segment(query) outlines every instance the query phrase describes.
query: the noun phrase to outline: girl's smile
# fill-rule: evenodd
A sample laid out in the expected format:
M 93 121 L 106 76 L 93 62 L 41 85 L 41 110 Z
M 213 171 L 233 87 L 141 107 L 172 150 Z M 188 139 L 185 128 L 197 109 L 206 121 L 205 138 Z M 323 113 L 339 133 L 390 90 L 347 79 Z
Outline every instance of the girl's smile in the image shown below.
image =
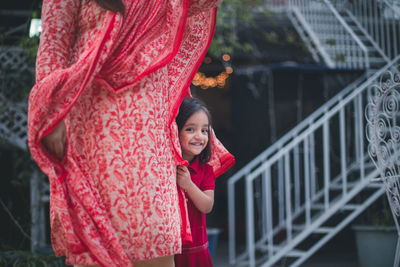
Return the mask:
M 208 143 L 209 127 L 209 121 L 207 116 L 204 111 L 200 110 L 193 114 L 186 122 L 179 134 L 180 143 L 182 150 L 182 158 L 190 162 L 191 162 L 195 156 L 199 155 L 204 149 Z

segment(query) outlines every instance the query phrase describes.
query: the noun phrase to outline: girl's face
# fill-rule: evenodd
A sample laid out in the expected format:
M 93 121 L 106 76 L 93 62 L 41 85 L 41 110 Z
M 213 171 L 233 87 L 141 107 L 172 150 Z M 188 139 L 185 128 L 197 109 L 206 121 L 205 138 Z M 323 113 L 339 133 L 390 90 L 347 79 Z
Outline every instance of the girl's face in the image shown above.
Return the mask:
M 182 158 L 190 162 L 193 158 L 201 153 L 207 145 L 209 137 L 209 121 L 205 111 L 199 110 L 190 117 L 186 122 L 182 128 L 179 134 L 179 138 L 182 151 Z

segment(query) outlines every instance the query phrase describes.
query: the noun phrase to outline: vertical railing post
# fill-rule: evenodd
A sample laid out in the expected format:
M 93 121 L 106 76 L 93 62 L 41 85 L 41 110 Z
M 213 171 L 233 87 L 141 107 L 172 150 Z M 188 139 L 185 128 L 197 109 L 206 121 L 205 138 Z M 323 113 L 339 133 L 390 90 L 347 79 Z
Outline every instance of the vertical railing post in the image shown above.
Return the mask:
M 323 156 L 324 176 L 324 202 L 325 210 L 328 210 L 329 206 L 330 196 L 329 197 L 330 177 L 330 161 L 329 157 L 330 153 L 330 148 L 329 141 L 330 143 L 329 132 L 329 122 L 330 121 L 326 120 L 323 124 Z
M 236 239 L 235 232 L 236 234 L 235 227 L 235 190 L 234 183 L 230 183 L 228 180 L 228 207 L 229 227 L 229 260 L 231 265 L 235 264 L 235 253 Z
M 367 2 L 363 0 L 356 0 L 360 3 L 361 7 L 360 10 L 361 10 L 360 14 L 362 21 L 362 25 L 368 32 L 368 22 L 367 9 Z
M 291 240 L 292 238 L 292 217 L 291 198 L 291 194 L 290 169 L 290 165 L 289 152 L 287 152 L 284 157 L 285 161 L 285 194 L 286 218 L 286 222 L 287 240 Z
M 250 175 L 246 175 L 246 211 L 247 223 L 246 227 L 247 231 L 247 247 L 249 258 L 249 265 L 250 267 L 254 267 L 255 265 L 255 247 L 254 226 L 254 213 L 253 188 L 252 184 L 253 182 Z
M 378 37 L 380 37 L 379 32 L 378 18 L 379 18 L 378 14 L 378 10 L 377 1 L 373 1 L 373 6 L 374 4 L 373 11 L 373 15 L 372 19 L 374 20 L 374 32 L 375 30 L 374 41 L 375 39 L 381 48 L 382 46 L 382 40 Z
M 368 27 L 369 31 L 373 39 L 375 36 L 374 37 L 373 27 L 374 25 L 373 24 L 374 22 L 372 18 L 373 18 L 372 13 L 372 2 L 369 0 L 367 0 L 368 6 L 367 11 L 368 9 L 367 18 L 368 23 L 369 21 Z
M 358 126 L 360 125 L 358 125 L 360 118 L 359 119 L 360 114 L 358 113 L 358 109 L 356 99 L 353 100 L 354 112 L 354 134 L 355 153 L 356 161 L 359 162 L 362 155 L 360 155 L 360 144 L 358 139 L 361 134 L 361 130 Z
M 261 226 L 263 240 L 267 235 L 267 212 L 268 208 L 267 206 L 268 204 L 266 200 L 267 198 L 266 172 L 265 171 L 260 175 L 262 175 L 261 182 L 261 192 L 262 192 L 260 197 L 261 201 Z
M 347 167 L 346 163 L 347 159 L 346 154 L 346 141 L 345 136 L 346 138 L 345 118 L 345 107 L 343 106 L 340 111 L 339 113 L 340 129 L 340 141 L 341 161 L 341 167 L 342 185 L 342 189 L 343 197 L 346 195 L 347 191 Z
M 310 136 L 310 169 L 311 187 L 311 198 L 314 198 L 315 195 L 317 190 L 316 171 L 315 158 L 316 160 L 315 153 L 315 137 L 314 133 L 311 133 Z
M 294 164 L 294 188 L 295 194 L 294 198 L 295 202 L 295 208 L 294 206 L 295 211 L 298 211 L 300 208 L 300 166 L 299 157 L 300 159 L 299 145 L 295 145 L 293 153 L 294 159 L 293 158 Z
M 393 45 L 394 47 L 392 55 L 394 56 L 390 57 L 391 58 L 392 58 L 396 57 L 399 53 L 399 42 L 398 38 L 400 38 L 400 19 L 400 14 L 397 14 L 399 17 L 397 20 L 393 19 L 392 21 L 394 25 L 393 28 Z M 397 15 L 395 14 L 393 15 L 395 16 Z
M 389 40 L 393 37 L 391 37 L 390 28 L 390 23 L 386 21 L 385 25 L 386 33 L 386 39 L 387 37 L 388 41 L 386 41 L 386 44 L 384 48 L 383 46 L 384 51 L 388 51 L 391 51 L 391 43 L 393 43 Z M 389 55 L 387 52 L 387 54 L 390 59 L 391 55 L 390 52 L 389 53 Z
M 281 159 L 279 159 L 278 166 L 278 192 L 279 212 L 279 224 L 284 221 L 284 193 L 285 195 L 284 188 L 284 175 L 283 160 Z
M 272 168 L 268 167 L 265 172 L 266 180 L 266 196 L 267 218 L 267 236 L 268 246 L 267 244 L 268 249 L 269 257 L 272 257 L 274 252 L 273 231 L 273 212 L 272 191 L 271 184 L 272 186 L 271 179 L 271 169 Z
M 384 51 L 387 43 L 385 39 L 385 34 L 384 27 L 385 23 L 384 16 L 384 11 L 382 11 L 381 11 L 380 21 L 379 26 L 380 24 L 380 31 L 379 29 L 380 35 L 381 44 L 380 46 Z M 382 9 L 384 10 L 384 6 L 382 4 Z
M 309 138 L 307 135 L 304 140 L 303 146 L 304 150 L 304 167 L 305 187 L 305 223 L 306 227 L 310 225 L 311 221 L 311 208 L 310 181 L 310 165 L 309 142 Z
M 363 118 L 364 118 L 363 114 L 362 98 L 363 94 L 361 92 L 357 97 L 356 99 L 357 103 L 357 109 L 356 113 L 360 114 L 359 115 L 358 128 L 359 128 L 361 133 L 359 136 L 359 146 L 361 158 L 360 159 L 360 175 L 361 179 L 365 179 L 365 169 L 364 164 L 365 166 L 364 147 L 364 127 Z

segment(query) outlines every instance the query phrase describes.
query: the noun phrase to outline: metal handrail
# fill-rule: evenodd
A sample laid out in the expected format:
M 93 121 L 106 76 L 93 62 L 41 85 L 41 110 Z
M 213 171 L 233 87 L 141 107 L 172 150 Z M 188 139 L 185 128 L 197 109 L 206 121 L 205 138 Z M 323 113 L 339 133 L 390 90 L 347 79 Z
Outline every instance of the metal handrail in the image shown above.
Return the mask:
M 296 16 L 302 26 L 310 37 L 328 66 L 332 67 L 336 66 L 353 67 L 363 67 L 370 68 L 369 52 L 365 45 L 346 22 L 333 5 L 327 0 L 310 1 L 302 0 L 290 0 L 290 9 Z M 318 34 L 316 29 L 320 27 L 319 20 L 320 16 L 319 15 L 322 9 L 318 8 L 318 4 L 324 5 L 323 10 L 329 12 L 336 23 L 334 28 L 330 27 L 336 30 L 336 35 L 332 35 L 332 32 L 328 30 Z M 329 45 L 320 41 L 325 38 L 335 40 L 335 45 Z M 356 48 L 358 49 L 352 48 L 352 43 Z
M 303 142 L 304 155 L 311 152 L 308 150 L 309 142 L 313 142 L 313 135 L 317 129 L 321 129 L 323 133 L 323 178 L 324 188 L 317 192 L 318 198 L 323 197 L 323 206 L 327 212 L 329 208 L 330 172 L 329 151 L 328 144 L 330 136 L 329 121 L 335 116 L 339 116 L 340 126 L 340 135 L 344 137 L 344 122 L 345 107 L 354 102 L 354 111 L 356 116 L 354 128 L 355 134 L 359 139 L 356 143 L 356 159 L 355 163 L 360 165 L 360 176 L 369 179 L 371 175 L 366 176 L 367 168 L 365 163 L 364 142 L 363 128 L 362 117 L 362 99 L 368 87 L 382 74 L 399 61 L 398 50 L 397 46 L 400 26 L 400 21 L 390 20 L 391 26 L 385 18 L 385 9 L 378 9 L 376 4 L 372 5 L 370 0 L 365 1 L 353 0 L 355 4 L 366 9 L 353 9 L 353 13 L 345 10 L 348 15 L 380 55 L 382 62 L 392 60 L 366 81 L 364 76 L 354 82 L 308 117 L 244 167 L 228 180 L 229 237 L 230 237 L 229 247 L 230 263 L 233 264 L 237 258 L 235 254 L 235 185 L 244 178 L 246 188 L 247 238 L 247 251 L 239 257 L 242 259 L 247 258 L 252 266 L 255 262 L 255 247 L 259 246 L 266 250 L 271 258 L 277 258 L 272 239 L 276 231 L 271 234 L 272 220 L 271 207 L 267 206 L 267 211 L 263 210 L 262 227 L 262 237 L 259 241 L 254 239 L 254 221 L 253 184 L 259 176 L 264 186 L 272 181 L 271 172 L 271 166 L 277 165 L 280 173 L 278 178 L 280 190 L 278 195 L 285 195 L 287 204 L 286 213 L 279 217 L 278 227 L 286 227 L 288 238 L 292 239 L 291 232 L 294 226 L 291 221 L 299 211 L 310 209 L 310 199 L 293 214 L 287 211 L 293 210 L 290 205 L 292 190 L 297 190 L 295 184 L 291 190 L 285 185 L 290 185 L 290 178 L 288 174 L 291 170 L 291 156 L 296 157 L 300 146 Z M 336 9 L 342 7 L 338 5 L 334 6 L 329 0 L 320 0 L 329 10 L 347 34 L 347 39 L 340 40 L 342 46 L 338 49 L 348 49 L 351 42 L 355 42 L 360 50 L 349 51 L 350 57 L 360 61 L 364 58 L 365 67 L 369 67 L 371 63 L 368 50 L 366 46 Z M 294 3 L 306 5 L 302 1 L 287 0 L 291 10 L 297 11 L 296 15 L 300 22 L 301 26 L 307 28 L 306 33 L 313 38 L 313 42 L 317 45 L 326 62 L 330 62 L 325 50 L 312 29 L 312 24 L 317 22 L 316 17 L 307 17 L 311 21 L 306 21 Z M 347 167 L 345 147 L 348 141 L 341 137 L 340 146 L 341 181 L 339 183 L 342 187 L 343 192 L 342 203 L 348 195 L 347 170 L 342 167 Z M 271 191 L 270 184 L 261 195 L 262 202 L 271 202 Z M 371 21 L 366 24 L 363 17 L 368 13 L 368 9 L 375 8 L 372 20 L 376 22 L 374 26 Z M 398 10 L 391 8 L 390 18 L 400 17 Z M 310 185 L 313 179 L 307 178 L 304 182 L 314 190 L 316 185 Z M 377 1 L 388 7 L 393 7 L 387 0 Z M 316 11 L 311 9 L 306 12 L 310 16 L 316 16 Z M 366 185 L 365 179 L 361 179 L 361 187 Z M 313 176 L 312 170 L 307 169 L 308 175 Z M 310 168 L 307 162 L 302 168 Z M 261 243 L 265 241 L 269 242 L 266 246 Z M 304 158 L 305 161 L 316 160 Z M 286 211 L 280 208 L 279 213 Z M 359 57 L 361 49 L 363 57 Z M 266 266 L 276 259 L 270 260 Z M 348 2 L 340 1 L 342 5 Z M 342 29 L 338 34 L 344 34 Z M 310 224 L 309 214 L 307 220 Z M 281 204 L 281 198 L 277 201 Z M 298 175 L 295 170 L 294 176 Z M 268 228 L 266 233 L 264 227 Z M 280 219 L 286 216 L 283 221 Z
M 369 62 L 368 51 L 366 47 L 361 41 L 359 38 L 354 32 L 348 25 L 337 11 L 333 5 L 327 0 L 323 0 L 324 2 L 328 7 L 334 15 L 336 18 L 348 33 L 351 36 L 361 49 L 363 51 L 365 59 L 365 67 L 368 68 L 370 67 Z
M 291 130 L 269 147 L 232 176 L 232 177 L 228 179 L 228 210 L 229 232 L 229 236 L 231 237 L 235 235 L 235 213 L 234 209 L 235 205 L 235 199 L 234 186 L 239 180 L 250 174 L 251 171 L 258 165 L 266 161 L 270 157 L 281 149 L 286 144 L 293 140 L 299 133 L 305 130 L 314 123 L 314 121 L 321 117 L 329 110 L 335 106 L 347 95 L 351 92 L 366 78 L 366 73 L 359 78 L 351 83 L 334 97 L 329 100 Z M 235 246 L 235 239 L 229 241 L 230 260 L 231 264 L 235 261 L 233 258 Z
M 368 76 L 365 72 L 357 79 L 348 85 L 341 91 L 336 95 L 327 101 L 324 105 L 320 107 L 308 116 L 291 130 L 285 134 L 273 144 L 261 153 L 238 171 L 228 180 L 228 184 L 234 183 L 242 177 L 258 164 L 263 161 L 271 154 L 278 150 L 286 143 L 295 136 L 314 122 L 318 118 L 322 116 L 325 112 L 333 107 L 342 99 L 348 94 L 352 91 Z
M 236 174 L 232 178 L 228 180 L 229 226 L 230 242 L 229 247 L 231 264 L 235 263 L 235 225 L 234 221 L 235 215 L 235 190 L 234 185 L 238 182 L 240 178 L 245 177 L 247 197 L 246 200 L 248 221 L 247 222 L 247 248 L 250 259 L 254 264 L 254 252 L 257 241 L 251 238 L 254 234 L 253 223 L 252 219 L 254 215 L 252 210 L 254 205 L 253 201 L 252 182 L 260 175 L 267 175 L 267 181 L 271 182 L 270 171 L 271 166 L 282 160 L 287 168 L 289 151 L 293 151 L 302 142 L 304 142 L 304 149 L 307 149 L 305 143 L 308 139 L 318 128 L 323 128 L 327 132 L 328 122 L 334 115 L 340 114 L 341 116 L 345 106 L 360 98 L 361 94 L 381 75 L 400 60 L 399 56 L 356 88 L 349 86 L 317 111 L 313 113 L 310 117 L 317 120 L 306 120 L 292 130 L 271 147 L 265 151 Z M 325 161 L 329 158 L 324 156 L 324 165 L 328 171 L 324 172 L 325 186 L 322 190 L 324 191 L 324 202 L 325 208 L 329 208 L 329 163 Z M 287 232 L 291 232 L 292 227 L 291 216 L 288 212 L 286 222 Z M 365 167 L 364 160 L 360 160 L 361 177 L 365 177 Z M 343 181 L 343 196 L 347 193 L 346 179 L 344 176 Z M 363 143 L 359 143 L 360 154 L 364 156 Z M 285 203 L 290 203 L 290 191 L 284 194 L 288 198 Z M 362 113 L 362 107 L 358 104 L 357 113 Z M 285 182 L 290 184 L 289 177 L 285 174 Z M 363 130 L 358 133 L 363 140 Z M 299 126 L 310 125 L 304 129 Z M 290 206 L 285 210 L 292 210 Z M 355 125 L 356 128 L 361 125 Z M 264 160 L 257 162 L 255 160 Z M 360 119 L 358 123 L 362 123 Z
M 398 9 L 392 4 L 386 0 L 375 1 L 367 0 L 369 1 L 361 0 L 355 0 L 348 4 L 346 10 L 351 12 L 356 19 L 356 22 L 361 25 L 360 29 L 368 36 L 370 41 L 374 44 L 375 47 L 379 47 L 383 52 L 385 56 L 392 60 L 394 58 L 399 54 L 400 44 L 399 40 L 400 36 L 400 9 Z M 387 10 L 392 13 L 388 15 Z M 391 14 L 392 18 L 389 17 Z
M 396 7 L 396 5 L 395 5 L 393 0 L 392 1 L 393 3 L 388 2 L 390 1 L 384 0 L 379 0 L 382 2 L 388 6 L 388 7 L 392 8 L 392 12 L 394 12 L 400 19 L 400 10 L 399 10 L 395 8 L 392 7 Z M 400 6 L 400 1 L 396 1 L 398 2 L 398 6 Z

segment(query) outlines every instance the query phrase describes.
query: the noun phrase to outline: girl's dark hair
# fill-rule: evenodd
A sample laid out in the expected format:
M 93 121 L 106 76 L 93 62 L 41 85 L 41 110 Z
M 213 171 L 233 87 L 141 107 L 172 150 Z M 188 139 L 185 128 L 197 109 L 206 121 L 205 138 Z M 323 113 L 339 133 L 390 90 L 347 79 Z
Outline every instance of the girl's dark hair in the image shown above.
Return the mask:
M 122 0 L 94 0 L 97 4 L 106 9 L 114 12 L 118 12 L 122 14 L 124 14 L 125 8 L 123 3 Z
M 199 111 L 203 111 L 207 115 L 209 123 L 208 136 L 208 142 L 206 146 L 203 151 L 199 155 L 199 163 L 206 163 L 210 161 L 212 153 L 211 141 L 211 137 L 210 133 L 211 129 L 211 116 L 209 111 L 206 106 L 201 100 L 195 98 L 187 97 L 183 99 L 183 100 L 179 109 L 179 112 L 176 118 L 176 122 L 178 127 L 178 131 L 180 132 L 184 126 L 187 120 L 195 113 Z

